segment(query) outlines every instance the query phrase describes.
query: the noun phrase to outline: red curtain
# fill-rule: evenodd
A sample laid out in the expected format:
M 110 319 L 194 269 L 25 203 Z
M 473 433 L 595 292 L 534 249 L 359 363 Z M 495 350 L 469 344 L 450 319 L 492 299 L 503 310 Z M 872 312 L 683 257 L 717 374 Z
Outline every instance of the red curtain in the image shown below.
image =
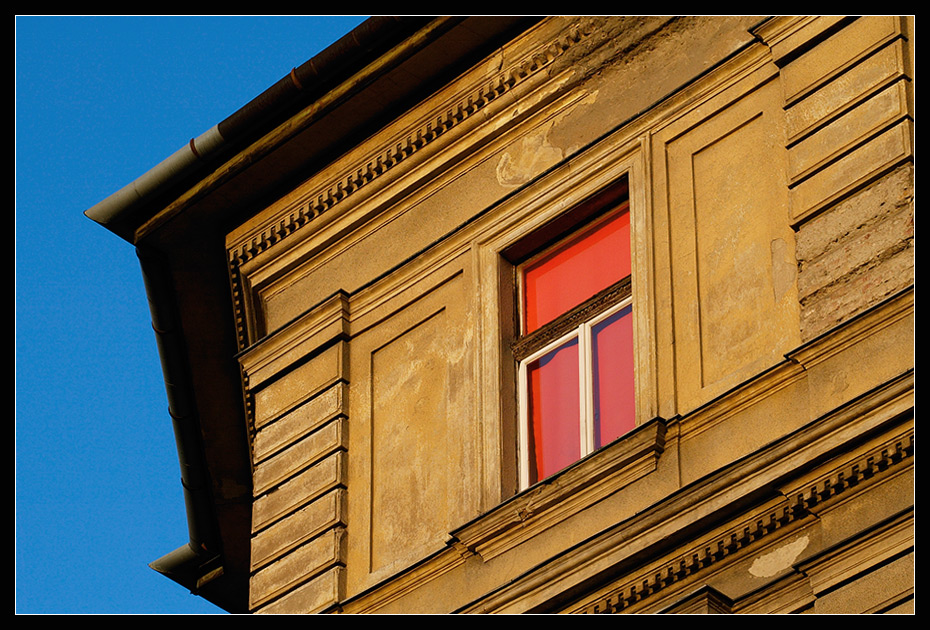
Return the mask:
M 534 459 L 530 463 L 530 484 L 559 471 L 578 460 L 581 455 L 580 437 L 579 364 L 578 354 L 579 348 L 577 339 L 572 339 L 527 366 L 529 393 L 529 456 Z
M 593 409 L 595 448 L 602 447 L 635 427 L 632 307 L 628 306 L 592 327 L 592 351 Z
M 524 271 L 524 334 L 530 333 L 623 278 L 630 275 L 630 228 L 628 207 L 625 203 L 623 208 L 598 221 L 542 257 L 528 265 Z

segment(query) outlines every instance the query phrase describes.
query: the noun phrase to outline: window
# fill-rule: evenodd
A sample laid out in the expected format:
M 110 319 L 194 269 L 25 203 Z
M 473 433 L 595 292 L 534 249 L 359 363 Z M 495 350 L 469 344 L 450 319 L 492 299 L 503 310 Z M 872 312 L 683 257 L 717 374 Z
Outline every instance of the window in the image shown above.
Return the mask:
M 524 488 L 557 472 L 634 428 L 635 423 L 629 203 L 625 196 L 610 203 L 610 210 L 574 227 L 567 235 L 529 257 L 517 267 L 520 317 L 520 336 L 513 348 L 518 365 L 519 415 L 520 486 Z

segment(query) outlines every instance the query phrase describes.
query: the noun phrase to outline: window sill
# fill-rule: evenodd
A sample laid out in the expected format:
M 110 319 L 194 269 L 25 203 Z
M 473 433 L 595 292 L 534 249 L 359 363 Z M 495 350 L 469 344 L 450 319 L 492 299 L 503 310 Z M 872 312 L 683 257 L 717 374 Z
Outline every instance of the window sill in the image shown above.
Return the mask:
M 509 550 L 530 538 L 605 498 L 619 489 L 641 478 L 655 470 L 665 445 L 666 419 L 655 418 L 607 446 L 585 457 L 562 471 L 535 484 L 480 517 L 451 533 L 452 537 L 486 561 Z

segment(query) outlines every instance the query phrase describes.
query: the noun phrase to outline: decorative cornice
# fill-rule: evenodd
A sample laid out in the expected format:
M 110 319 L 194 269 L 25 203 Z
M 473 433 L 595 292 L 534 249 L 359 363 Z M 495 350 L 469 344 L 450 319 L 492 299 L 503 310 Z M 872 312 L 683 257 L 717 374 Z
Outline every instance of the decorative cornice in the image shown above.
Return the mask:
M 465 120 L 471 117 L 527 79 L 548 66 L 587 34 L 582 28 L 576 26 L 537 49 L 461 96 L 456 101 L 425 117 L 400 137 L 394 138 L 375 152 L 344 171 L 327 184 L 306 195 L 283 214 L 278 221 L 229 250 L 230 263 L 241 264 L 277 243 L 365 186 L 386 173 Z
M 394 170 L 398 166 L 455 128 L 548 67 L 574 45 L 591 33 L 588 21 L 573 26 L 490 77 L 482 79 L 480 84 L 431 112 L 400 134 L 382 143 L 376 151 L 358 160 L 322 185 L 303 195 L 280 212 L 273 221 L 229 246 L 227 252 L 230 279 L 239 348 L 246 348 L 249 342 L 245 308 L 245 289 L 240 267 L 260 254 L 289 237 L 365 187 Z
M 914 385 L 913 370 L 908 370 L 774 443 L 673 494 L 651 507 L 556 556 L 461 608 L 458 612 L 501 613 L 554 611 L 557 605 L 562 612 L 620 612 L 694 573 L 715 565 L 720 567 L 718 542 L 726 547 L 732 543 L 745 546 L 792 522 L 779 523 L 779 519 L 809 515 L 815 502 L 827 509 L 855 496 L 857 491 L 907 471 L 907 461 L 914 455 L 910 436 L 913 432 Z M 850 466 L 867 461 L 875 481 L 847 486 L 836 495 L 819 502 L 815 480 Z M 686 531 L 692 532 L 692 539 L 669 540 Z M 572 603 L 561 599 L 571 592 L 580 597 Z M 739 505 L 745 505 L 743 516 L 729 511 Z M 746 522 L 730 531 L 731 523 Z M 649 565 L 641 564 L 647 558 L 655 559 Z M 902 448 L 888 447 L 901 441 Z M 791 512 L 800 507 L 803 513 Z
M 914 431 L 912 427 L 900 435 L 886 441 L 880 445 L 828 472 L 822 474 L 810 481 L 806 480 L 802 486 L 793 490 L 784 490 L 794 512 L 815 512 L 818 506 L 856 486 L 899 464 L 905 459 L 911 457 L 914 451 Z
M 843 543 L 800 561 L 796 569 L 808 579 L 810 591 L 818 596 L 849 580 L 850 575 L 866 570 L 877 563 L 883 563 L 907 554 L 913 550 L 915 541 L 914 510 L 912 506 L 902 510 L 895 516 L 870 528 L 861 535 L 847 540 Z M 876 603 L 879 610 L 888 601 Z
M 808 514 L 793 511 L 783 504 L 773 509 L 766 511 L 763 516 L 741 522 L 702 546 L 687 549 L 654 570 L 648 575 L 640 575 L 618 587 L 581 611 L 586 614 L 605 614 L 618 613 L 680 581 L 721 561 L 771 533 Z
M 819 477 L 796 491 L 785 495 L 784 499 L 761 513 L 751 512 L 738 524 L 705 543 L 691 547 L 670 559 L 646 575 L 637 575 L 585 607 L 582 613 L 618 613 L 635 604 L 698 572 L 705 570 L 750 545 L 755 546 L 761 540 L 816 511 L 816 507 L 848 492 L 866 481 L 895 469 L 914 454 L 914 431 L 912 426 L 904 434 L 891 439 Z
M 580 512 L 622 488 L 654 471 L 665 448 L 667 420 L 656 418 L 604 448 L 588 456 L 561 472 L 533 486 L 493 509 L 478 519 L 452 532 L 451 537 L 487 561 Z

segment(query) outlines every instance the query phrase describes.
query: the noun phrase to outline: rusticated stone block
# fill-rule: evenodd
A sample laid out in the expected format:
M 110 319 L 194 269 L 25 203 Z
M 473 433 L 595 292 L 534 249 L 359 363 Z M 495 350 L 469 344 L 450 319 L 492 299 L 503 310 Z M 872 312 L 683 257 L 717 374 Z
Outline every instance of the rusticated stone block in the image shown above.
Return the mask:
M 314 465 L 256 499 L 253 505 L 252 524 L 253 532 L 260 530 L 292 510 L 307 503 L 316 497 L 344 483 L 344 473 L 345 467 L 344 452 L 340 451 Z
M 895 213 L 903 208 L 910 208 L 912 214 L 914 176 L 912 164 L 906 164 L 857 194 L 837 205 L 828 212 L 804 224 L 797 233 L 797 256 L 804 273 L 804 265 L 810 262 L 857 233 L 860 229 Z
M 250 581 L 250 608 L 255 606 L 284 592 L 296 584 L 304 580 L 305 576 L 314 575 L 342 560 L 345 531 L 340 528 L 330 530 L 309 542 L 297 548 L 287 555 L 253 575 Z
M 904 77 L 904 44 L 899 41 L 880 50 L 844 73 L 842 81 L 829 82 L 786 110 L 787 133 L 789 142 L 807 133 L 825 120 L 834 116 L 858 99 L 898 77 Z
M 859 18 L 788 65 L 783 70 L 783 77 L 786 99 L 789 103 L 812 87 L 824 82 L 836 73 L 872 48 L 900 33 L 900 18 L 893 16 L 880 16 Z
M 809 339 L 858 313 L 888 296 L 912 284 L 914 279 L 913 168 L 908 163 L 856 195 L 801 226 L 797 236 L 797 252 L 799 263 L 798 287 L 802 306 L 801 324 L 803 339 Z
M 282 482 L 299 470 L 346 446 L 344 419 L 335 419 L 267 460 L 255 466 L 253 477 L 254 493 L 260 494 L 274 485 Z
M 253 570 L 261 568 L 275 558 L 289 551 L 298 545 L 312 538 L 325 530 L 338 525 L 345 525 L 345 519 L 346 489 L 338 488 L 333 491 L 320 497 L 306 506 L 285 517 L 253 537 L 251 551 L 251 565 Z
M 344 411 L 345 384 L 338 383 L 259 430 L 255 437 L 253 449 L 255 462 L 259 462 L 309 434 Z
M 345 568 L 337 566 L 332 568 L 295 589 L 289 593 L 255 612 L 262 614 L 302 614 L 319 612 L 328 605 L 336 602 L 340 598 L 343 588 Z
M 328 348 L 302 365 L 267 386 L 255 394 L 255 425 L 259 428 L 282 413 L 302 402 L 331 384 L 342 378 L 343 366 L 342 360 L 343 346 L 340 342 Z

